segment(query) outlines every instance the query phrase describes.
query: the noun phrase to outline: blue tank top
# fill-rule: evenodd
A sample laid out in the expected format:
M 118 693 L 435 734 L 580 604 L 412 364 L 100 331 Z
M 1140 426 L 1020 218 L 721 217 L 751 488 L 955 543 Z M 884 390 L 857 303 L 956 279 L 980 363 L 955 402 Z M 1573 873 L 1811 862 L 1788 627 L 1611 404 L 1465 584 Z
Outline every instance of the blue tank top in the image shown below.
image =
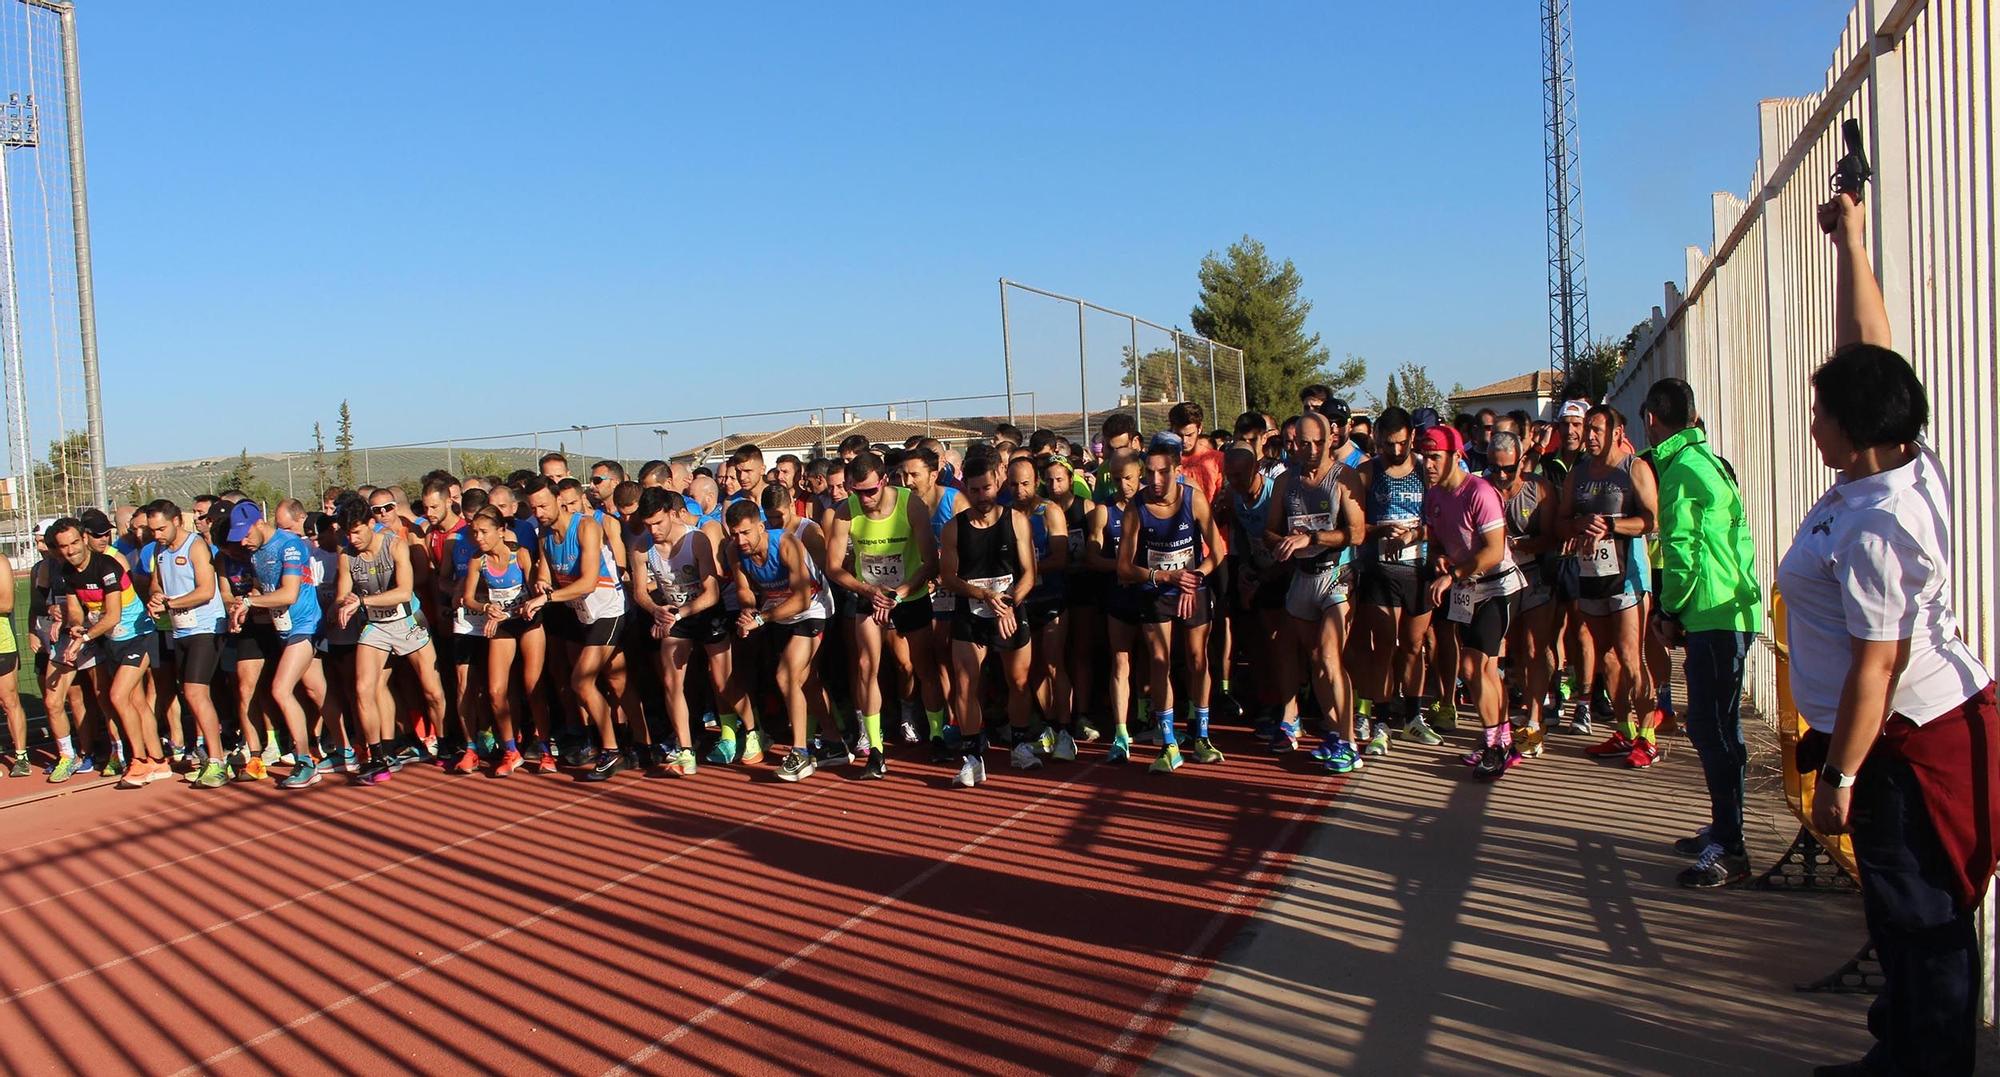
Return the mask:
M 959 490 L 951 487 L 940 487 L 938 504 L 931 514 L 931 522 L 934 532 L 934 540 L 940 542 L 945 524 L 960 511 L 963 496 Z
M 1266 568 L 1274 563 L 1273 555 L 1262 537 L 1271 497 L 1276 485 L 1274 480 L 1267 476 L 1262 478 L 1262 489 L 1254 499 L 1247 499 L 1232 485 L 1227 487 L 1232 512 L 1231 529 L 1232 555 L 1242 555 L 1258 568 Z
M 196 588 L 196 577 L 192 567 L 191 548 L 198 539 L 193 533 L 187 533 L 178 547 L 168 548 L 153 544 L 157 551 L 155 571 L 165 595 L 175 597 L 189 594 Z M 225 612 L 220 587 L 215 587 L 207 603 L 190 610 L 178 610 L 168 614 L 172 620 L 172 633 L 175 638 L 184 638 L 199 634 L 213 634 L 218 631 Z
M 1366 497 L 1364 508 L 1367 524 L 1392 523 L 1420 524 L 1425 486 L 1420 468 L 1413 466 L 1408 474 L 1400 478 L 1389 475 L 1378 460 Z M 1419 543 L 1399 555 L 1397 562 L 1414 564 L 1422 561 L 1427 543 Z M 1380 560 L 1380 543 L 1371 540 L 1365 547 L 1365 556 L 1371 560 Z
M 782 532 L 768 531 L 764 561 L 760 564 L 746 555 L 739 560 L 760 596 L 788 588 L 788 574 L 780 553 Z
M 1193 568 L 1201 559 L 1200 535 L 1192 515 L 1192 499 L 1185 490 L 1181 492 L 1179 510 L 1172 516 L 1163 519 L 1136 505 L 1132 512 L 1139 528 L 1139 563 L 1142 568 L 1164 571 Z M 1168 584 L 1141 585 L 1145 592 L 1156 596 L 1170 594 L 1178 588 Z
M 1030 593 L 1030 598 L 1049 598 L 1058 597 L 1064 593 L 1065 573 L 1042 571 L 1041 562 L 1047 558 L 1050 545 L 1049 513 L 1050 503 L 1043 499 L 1029 516 L 1029 528 L 1036 566 L 1036 585 Z

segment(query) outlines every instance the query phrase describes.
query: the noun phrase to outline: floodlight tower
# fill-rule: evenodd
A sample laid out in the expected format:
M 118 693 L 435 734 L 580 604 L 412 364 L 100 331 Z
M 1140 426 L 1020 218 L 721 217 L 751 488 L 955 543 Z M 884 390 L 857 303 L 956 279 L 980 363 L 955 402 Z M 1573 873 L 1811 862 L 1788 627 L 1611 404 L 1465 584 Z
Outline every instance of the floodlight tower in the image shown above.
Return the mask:
M 36 518 L 20 317 L 20 299 L 14 254 L 12 197 L 7 165 L 7 151 L 39 146 L 39 118 L 33 95 L 12 94 L 0 106 L 0 291 L 0 354 L 4 362 L 4 379 L 10 436 L 7 454 L 15 475 L 15 503 L 27 530 L 33 529 Z
M 1583 248 L 1583 230 L 1576 103 L 1569 0 L 1544 0 L 1541 37 L 1543 60 L 1548 238 L 1548 279 L 1550 338 L 1550 366 L 1560 372 L 1566 384 L 1590 336 Z

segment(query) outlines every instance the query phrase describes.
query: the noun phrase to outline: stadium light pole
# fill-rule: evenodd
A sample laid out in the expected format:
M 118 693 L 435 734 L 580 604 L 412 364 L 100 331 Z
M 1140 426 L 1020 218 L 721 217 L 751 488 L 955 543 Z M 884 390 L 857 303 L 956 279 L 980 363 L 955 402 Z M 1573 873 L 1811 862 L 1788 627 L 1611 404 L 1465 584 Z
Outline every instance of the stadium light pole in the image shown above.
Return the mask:
M 0 274 L 4 274 L 4 315 L 5 379 L 9 411 L 11 463 L 16 472 L 16 504 L 22 515 L 24 530 L 32 530 L 35 522 L 32 459 L 20 325 L 18 284 L 14 256 L 11 196 L 5 149 L 33 147 L 38 144 L 38 123 L 35 104 L 31 98 L 24 103 L 18 94 L 10 94 L 0 115 Z
M 571 424 L 570 429 L 579 433 L 579 445 L 576 451 L 580 457 L 587 457 L 587 432 L 590 427 L 586 425 Z

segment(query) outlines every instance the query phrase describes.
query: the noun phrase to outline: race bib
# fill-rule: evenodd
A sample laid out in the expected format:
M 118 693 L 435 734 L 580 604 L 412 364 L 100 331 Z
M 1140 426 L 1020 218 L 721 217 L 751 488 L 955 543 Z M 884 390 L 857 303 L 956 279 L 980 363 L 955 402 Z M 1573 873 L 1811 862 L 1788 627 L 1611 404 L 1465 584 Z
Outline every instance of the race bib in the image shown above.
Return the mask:
M 1421 562 L 1423 555 L 1423 543 L 1416 541 L 1405 543 L 1393 543 L 1386 538 L 1379 541 L 1378 552 L 1379 559 L 1388 563 L 1405 564 L 1416 564 Z
M 191 631 L 199 627 L 199 609 L 171 610 L 170 615 L 171 626 L 178 631 Z
M 899 553 L 890 555 L 862 554 L 860 560 L 861 578 L 866 582 L 888 589 L 900 587 L 904 582 L 904 557 Z
M 932 596 L 934 614 L 949 614 L 954 612 L 957 604 L 957 595 L 939 591 Z
M 511 614 L 520 601 L 523 589 L 519 586 L 509 587 L 488 587 L 488 600 L 490 604 L 500 606 L 506 613 Z
M 1180 549 L 1168 551 L 1148 549 L 1148 568 L 1161 572 L 1176 571 L 1186 569 L 1193 561 L 1193 547 L 1185 547 Z
M 362 607 L 369 622 L 386 622 L 400 619 L 405 615 L 403 606 L 399 604 L 389 607 Z
M 1009 574 L 1003 576 L 987 578 L 970 578 L 965 581 L 973 587 L 996 592 L 1006 592 L 1014 583 L 1014 576 Z M 989 602 L 973 599 L 968 601 L 968 610 L 971 614 L 984 618 L 996 618 L 998 613 Z
M 787 601 L 791 596 L 792 592 L 789 586 L 769 590 L 763 593 L 759 605 L 759 610 L 767 614 Z
M 1459 624 L 1470 624 L 1473 618 L 1475 604 L 1473 588 L 1466 584 L 1459 584 L 1451 587 L 1448 592 L 1447 620 Z
M 288 634 L 292 628 L 292 618 L 289 609 L 281 612 L 272 613 L 272 627 L 281 634 Z
M 1587 578 L 1600 578 L 1617 576 L 1620 572 L 1617 541 L 1608 537 L 1596 541 L 1577 555 L 1580 575 Z
M 1327 531 L 1333 528 L 1332 514 L 1328 512 L 1296 515 L 1288 516 L 1288 526 L 1291 533 Z

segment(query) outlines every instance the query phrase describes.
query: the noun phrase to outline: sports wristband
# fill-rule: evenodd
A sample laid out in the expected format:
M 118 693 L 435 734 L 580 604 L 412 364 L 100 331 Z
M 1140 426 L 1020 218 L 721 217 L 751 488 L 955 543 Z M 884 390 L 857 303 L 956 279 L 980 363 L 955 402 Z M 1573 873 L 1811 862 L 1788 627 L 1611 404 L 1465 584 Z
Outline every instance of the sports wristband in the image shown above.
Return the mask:
M 1819 780 L 1837 789 L 1851 788 L 1856 783 L 1856 775 L 1843 773 L 1830 762 L 1819 771 Z

